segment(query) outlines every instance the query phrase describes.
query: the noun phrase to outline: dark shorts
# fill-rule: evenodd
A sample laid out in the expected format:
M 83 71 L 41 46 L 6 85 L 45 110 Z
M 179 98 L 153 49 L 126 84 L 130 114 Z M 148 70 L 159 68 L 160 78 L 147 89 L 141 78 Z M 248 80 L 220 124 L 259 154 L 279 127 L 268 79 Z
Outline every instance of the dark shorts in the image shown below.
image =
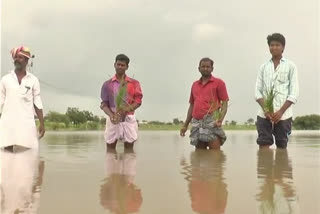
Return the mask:
M 257 119 L 256 128 L 257 126 L 258 135 L 257 144 L 262 145 L 260 146 L 267 145 L 273 145 L 274 143 L 274 138 L 277 148 L 287 148 L 288 138 L 291 133 L 292 125 L 292 118 L 290 118 L 286 120 L 282 120 L 280 121 L 272 127 L 272 123 L 267 119 L 258 116 Z

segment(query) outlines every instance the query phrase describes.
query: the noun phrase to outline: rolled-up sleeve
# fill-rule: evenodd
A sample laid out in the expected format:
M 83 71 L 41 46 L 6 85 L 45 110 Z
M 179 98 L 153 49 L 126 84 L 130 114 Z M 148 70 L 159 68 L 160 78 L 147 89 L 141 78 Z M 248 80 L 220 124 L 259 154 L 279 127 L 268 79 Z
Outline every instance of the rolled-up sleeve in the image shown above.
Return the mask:
M 299 95 L 299 86 L 298 77 L 298 73 L 296 65 L 292 64 L 290 71 L 290 74 L 289 79 L 290 77 L 289 84 L 289 91 L 288 95 L 287 100 L 293 102 L 291 103 L 296 103 Z
M 137 81 L 135 84 L 135 92 L 134 99 L 135 103 L 139 104 L 143 103 L 142 102 L 143 95 L 141 87 L 139 82 Z
M 263 72 L 264 66 L 261 66 L 258 72 L 257 79 L 256 78 L 255 93 L 255 100 L 259 100 L 259 99 L 263 98 L 263 89 L 264 91 L 263 86 L 264 86 L 263 81 Z
M 43 106 L 40 94 L 40 83 L 38 79 L 36 77 L 35 83 L 33 87 L 33 102 L 35 106 L 39 109 L 43 109 Z
M 4 79 L 1 79 L 0 84 L 0 112 L 2 112 L 3 106 L 5 101 L 6 95 L 6 91 L 5 86 L 3 80 Z

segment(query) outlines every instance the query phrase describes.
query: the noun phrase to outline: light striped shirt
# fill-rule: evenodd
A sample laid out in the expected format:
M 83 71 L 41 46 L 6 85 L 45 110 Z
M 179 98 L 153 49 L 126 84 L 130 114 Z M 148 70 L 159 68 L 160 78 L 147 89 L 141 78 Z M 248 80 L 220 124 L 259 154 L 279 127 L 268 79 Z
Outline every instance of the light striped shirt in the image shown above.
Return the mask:
M 272 58 L 261 66 L 257 76 L 255 91 L 255 99 L 257 100 L 265 97 L 266 91 L 274 87 L 276 95 L 273 102 L 274 112 L 279 111 L 283 104 L 288 100 L 296 104 L 299 93 L 298 75 L 297 68 L 294 63 L 287 59 L 282 58 L 279 65 L 274 70 L 274 64 Z M 285 120 L 293 116 L 292 106 L 290 106 L 282 116 L 281 120 Z M 260 107 L 258 112 L 258 116 L 265 118 L 263 109 Z

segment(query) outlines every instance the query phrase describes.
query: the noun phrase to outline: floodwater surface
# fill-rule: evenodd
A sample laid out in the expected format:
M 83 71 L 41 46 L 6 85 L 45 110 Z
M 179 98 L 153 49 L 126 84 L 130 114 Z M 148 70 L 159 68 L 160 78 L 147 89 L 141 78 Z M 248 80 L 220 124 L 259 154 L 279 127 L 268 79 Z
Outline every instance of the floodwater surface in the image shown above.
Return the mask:
M 170 131 L 140 131 L 140 137 L 133 151 L 124 151 L 123 143 L 118 144 L 116 152 L 106 152 L 102 132 L 48 132 L 41 143 L 39 152 L 30 150 L 13 153 L 1 151 L 1 214 L 17 213 L 64 214 L 92 214 L 115 213 L 119 214 L 132 213 L 159 214 L 167 213 L 178 214 L 198 213 L 217 214 L 225 213 L 229 214 L 300 213 L 316 214 L 320 212 L 320 131 L 309 132 L 295 131 L 291 137 L 287 150 L 278 150 L 274 146 L 269 149 L 259 150 L 255 142 L 257 133 L 253 131 L 227 131 L 228 138 L 221 151 L 197 151 L 190 145 L 187 137 L 181 138 L 178 132 Z

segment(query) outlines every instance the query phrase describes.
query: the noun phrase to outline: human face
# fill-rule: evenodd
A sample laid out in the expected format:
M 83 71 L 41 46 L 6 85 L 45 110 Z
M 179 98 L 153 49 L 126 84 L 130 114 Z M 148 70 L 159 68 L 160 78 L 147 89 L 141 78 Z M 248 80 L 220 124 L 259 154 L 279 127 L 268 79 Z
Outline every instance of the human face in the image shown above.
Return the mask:
M 211 76 L 211 74 L 213 71 L 213 66 L 212 66 L 210 61 L 206 60 L 205 61 L 201 61 L 198 69 L 202 76 L 203 77 L 205 78 Z
M 16 71 L 17 70 L 21 70 L 25 69 L 28 63 L 28 58 L 26 58 L 26 57 L 19 54 L 18 53 L 14 59 L 14 63 Z
M 273 57 L 277 57 L 282 56 L 283 50 L 284 52 L 284 47 L 280 42 L 276 41 L 271 41 L 270 46 L 269 44 L 269 49 L 271 54 Z
M 114 64 L 115 70 L 116 70 L 116 74 L 121 75 L 125 74 L 125 73 L 128 68 L 128 64 L 127 66 L 126 62 L 117 60 Z

